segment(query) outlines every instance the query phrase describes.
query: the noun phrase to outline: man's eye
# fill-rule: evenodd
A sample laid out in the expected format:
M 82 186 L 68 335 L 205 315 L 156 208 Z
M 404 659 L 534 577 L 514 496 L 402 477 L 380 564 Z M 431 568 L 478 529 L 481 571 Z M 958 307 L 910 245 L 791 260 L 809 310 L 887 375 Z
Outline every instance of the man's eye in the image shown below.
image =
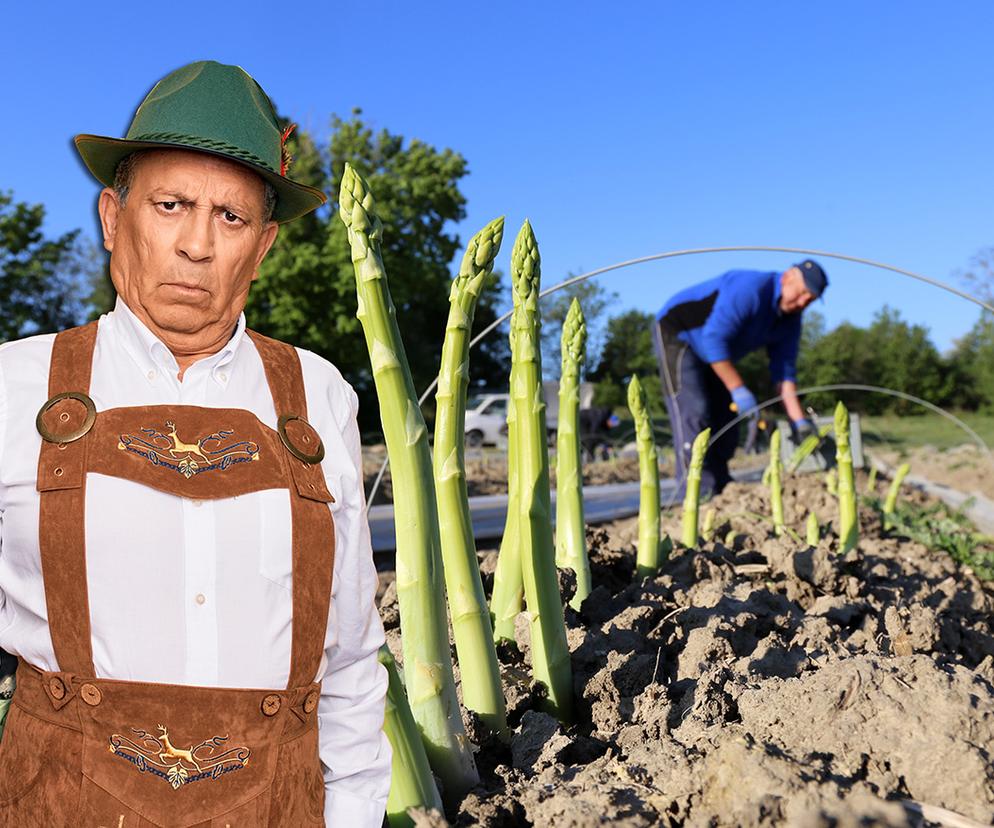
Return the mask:
M 241 218 L 237 215 L 230 211 L 224 211 L 223 215 L 225 222 L 233 224 L 241 222 Z
M 169 211 L 173 211 L 176 206 L 177 206 L 178 202 L 174 201 L 164 201 L 160 202 L 160 206 L 162 206 L 164 210 Z

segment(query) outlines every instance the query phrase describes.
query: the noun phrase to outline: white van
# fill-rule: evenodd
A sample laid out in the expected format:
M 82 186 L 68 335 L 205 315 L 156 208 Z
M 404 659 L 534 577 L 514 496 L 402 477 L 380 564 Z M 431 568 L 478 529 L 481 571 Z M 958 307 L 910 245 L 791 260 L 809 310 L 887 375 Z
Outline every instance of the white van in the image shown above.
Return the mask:
M 468 395 L 466 409 L 465 436 L 467 446 L 476 447 L 486 444 L 501 445 L 505 444 L 507 432 L 506 423 L 509 400 L 509 393 L 480 392 Z M 558 412 L 558 381 L 544 381 L 543 387 L 546 403 L 547 426 L 551 437 L 555 432 Z M 594 386 L 587 382 L 579 384 L 580 409 L 589 408 L 592 403 Z

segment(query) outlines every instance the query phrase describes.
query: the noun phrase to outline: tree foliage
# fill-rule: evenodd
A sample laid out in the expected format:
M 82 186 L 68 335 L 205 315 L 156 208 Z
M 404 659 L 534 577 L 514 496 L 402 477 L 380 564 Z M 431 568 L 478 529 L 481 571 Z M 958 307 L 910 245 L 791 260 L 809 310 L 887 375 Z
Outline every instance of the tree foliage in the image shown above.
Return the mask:
M 994 409 L 994 316 L 984 311 L 978 320 L 966 335 L 958 341 L 950 359 L 951 368 L 949 382 L 957 389 L 954 403 L 957 407 L 970 409 L 979 408 L 988 411 Z
M 42 230 L 45 214 L 44 205 L 15 202 L 11 193 L 0 192 L 0 333 L 0 342 L 33 334 L 52 332 L 77 324 L 84 315 L 81 281 L 90 263 L 86 246 L 79 238 L 79 230 L 73 230 L 54 239 L 46 238 Z
M 541 300 L 541 315 L 542 319 L 541 340 L 544 379 L 558 379 L 561 369 L 561 335 L 563 326 L 573 298 L 577 299 L 583 313 L 587 332 L 586 359 L 580 376 L 588 376 L 590 367 L 598 364 L 606 333 L 604 313 L 618 299 L 615 292 L 606 290 L 601 284 L 590 278 L 559 290 Z M 570 272 L 567 278 L 577 275 Z
M 909 324 L 896 309 L 885 306 L 877 312 L 868 329 L 844 322 L 831 331 L 817 338 L 809 338 L 802 349 L 798 365 L 799 382 L 803 387 L 844 383 L 877 386 L 914 395 L 939 405 L 948 404 L 955 390 L 948 364 L 931 341 L 926 326 Z M 920 414 L 926 411 L 915 403 L 892 396 L 862 391 L 841 391 L 810 395 L 805 401 L 820 410 L 829 408 L 840 398 L 849 406 L 866 413 Z
M 590 379 L 596 383 L 594 404 L 619 408 L 627 406 L 627 387 L 632 376 L 637 374 L 645 391 L 650 413 L 654 416 L 661 416 L 664 412 L 659 371 L 652 340 L 652 327 L 655 315 L 635 310 L 630 310 L 610 318 L 607 323 L 604 344 L 599 361 L 589 375 Z
M 447 312 L 452 263 L 461 243 L 450 227 L 465 217 L 465 198 L 458 186 L 467 171 L 465 158 L 450 149 L 439 150 L 418 140 L 409 141 L 384 129 L 375 132 L 355 110 L 348 120 L 333 118 L 328 146 L 322 148 L 307 132 L 295 131 L 288 142 L 294 160 L 289 173 L 294 179 L 331 194 L 330 203 L 318 211 L 281 227 L 280 235 L 262 267 L 246 308 L 249 325 L 264 333 L 311 350 L 335 362 L 360 395 L 360 418 L 365 428 L 378 428 L 378 416 L 368 357 L 356 314 L 355 279 L 344 225 L 337 219 L 337 195 L 346 160 L 368 180 L 384 227 L 383 256 L 390 279 L 390 288 L 416 388 L 420 392 L 435 378 Z M 473 349 L 472 373 L 477 383 L 487 383 L 491 375 L 505 371 L 499 334 L 492 336 L 483 349 Z M 495 319 L 498 294 L 491 289 L 483 294 L 476 315 L 478 329 Z

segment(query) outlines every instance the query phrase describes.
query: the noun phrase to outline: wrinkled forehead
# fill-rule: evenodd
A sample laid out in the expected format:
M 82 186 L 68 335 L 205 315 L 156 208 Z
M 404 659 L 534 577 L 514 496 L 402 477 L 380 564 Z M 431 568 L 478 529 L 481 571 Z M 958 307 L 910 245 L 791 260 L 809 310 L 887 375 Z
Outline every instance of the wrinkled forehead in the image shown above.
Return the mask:
M 141 152 L 133 161 L 131 185 L 134 189 L 149 190 L 156 188 L 173 188 L 182 187 L 192 193 L 206 189 L 214 190 L 229 197 L 238 196 L 246 200 L 258 199 L 260 205 L 264 199 L 265 184 L 262 178 L 244 165 L 208 153 L 182 149 L 155 149 Z

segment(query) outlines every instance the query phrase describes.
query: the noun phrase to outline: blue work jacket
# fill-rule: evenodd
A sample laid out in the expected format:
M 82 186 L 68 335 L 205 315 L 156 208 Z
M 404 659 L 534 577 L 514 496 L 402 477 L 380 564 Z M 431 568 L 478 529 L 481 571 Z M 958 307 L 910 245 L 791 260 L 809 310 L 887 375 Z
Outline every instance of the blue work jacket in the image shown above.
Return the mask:
M 781 290 L 780 272 L 734 270 L 676 293 L 657 314 L 657 321 L 665 331 L 685 342 L 701 360 L 710 363 L 726 360 L 735 362 L 759 347 L 767 348 L 771 377 L 774 383 L 787 380 L 796 382 L 796 364 L 801 332 L 801 313 L 783 314 L 779 306 Z

